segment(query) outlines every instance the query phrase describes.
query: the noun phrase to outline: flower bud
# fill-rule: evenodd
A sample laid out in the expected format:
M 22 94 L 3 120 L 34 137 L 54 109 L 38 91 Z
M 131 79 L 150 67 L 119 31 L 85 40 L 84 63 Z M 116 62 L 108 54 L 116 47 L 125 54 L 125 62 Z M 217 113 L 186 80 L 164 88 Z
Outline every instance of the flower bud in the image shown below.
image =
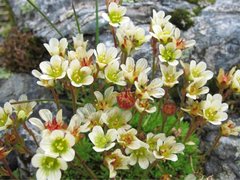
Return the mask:
M 240 131 L 240 126 L 236 127 L 236 124 L 230 120 L 225 123 L 221 125 L 221 134 L 222 136 L 226 136 L 226 137 L 231 135 L 235 136 L 239 136 L 238 135 Z
M 169 116 L 174 115 L 176 112 L 177 108 L 175 103 L 171 102 L 167 102 L 163 105 L 163 109 L 162 109 L 165 114 Z
M 131 108 L 135 105 L 135 101 L 136 101 L 134 96 L 132 92 L 128 89 L 118 94 L 117 99 L 117 100 L 119 107 L 126 110 Z

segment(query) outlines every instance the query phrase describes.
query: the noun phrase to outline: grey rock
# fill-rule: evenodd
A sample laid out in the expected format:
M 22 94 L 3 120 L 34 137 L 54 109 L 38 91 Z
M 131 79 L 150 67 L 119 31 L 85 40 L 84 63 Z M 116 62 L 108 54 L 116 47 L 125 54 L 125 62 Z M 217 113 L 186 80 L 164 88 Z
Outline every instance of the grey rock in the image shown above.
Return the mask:
M 228 179 L 232 180 L 239 179 L 240 177 L 240 141 L 239 137 L 222 137 L 219 142 L 219 145 L 213 150 L 205 164 L 205 173 L 208 177 L 213 175 L 215 179 L 223 180 L 224 179 Z M 201 147 L 202 151 L 206 151 L 210 148 L 216 137 L 218 133 L 218 131 L 210 125 L 209 125 L 203 130 L 205 130 L 202 137 Z M 240 125 L 240 118 L 231 118 L 231 120 L 235 122 L 238 125 Z
M 28 99 L 36 99 L 43 98 L 45 99 L 50 97 L 50 92 L 46 91 L 47 90 L 42 87 L 38 86 L 36 83 L 37 79 L 30 75 L 26 74 L 13 74 L 8 78 L 10 79 L 1 79 L 0 82 L 1 83 L 0 90 L 0 105 L 1 105 L 10 100 L 13 99 L 17 100 L 18 99 L 20 95 L 25 94 L 30 98 Z
M 240 62 L 240 23 L 239 19 L 240 15 L 240 0 L 235 0 L 225 1 L 217 0 L 215 4 L 207 7 L 203 10 L 201 15 L 195 19 L 195 26 L 185 33 L 185 36 L 191 38 L 195 39 L 197 43 L 195 48 L 193 49 L 192 54 L 189 58 L 191 58 L 207 62 L 209 68 L 213 70 L 218 70 L 221 66 L 227 69 Z

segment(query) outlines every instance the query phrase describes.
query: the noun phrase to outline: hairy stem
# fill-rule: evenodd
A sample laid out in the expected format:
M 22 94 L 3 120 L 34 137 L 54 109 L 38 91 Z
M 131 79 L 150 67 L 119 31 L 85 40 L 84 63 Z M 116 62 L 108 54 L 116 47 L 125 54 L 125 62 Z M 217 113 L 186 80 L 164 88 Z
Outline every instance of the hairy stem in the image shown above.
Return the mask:
M 119 47 L 118 46 L 117 40 L 116 37 L 116 33 L 114 27 L 110 25 L 110 28 L 113 38 L 115 48 Z
M 77 89 L 73 86 L 71 86 L 72 101 L 72 104 L 73 112 L 76 113 L 77 107 Z
M 138 125 L 137 129 L 138 133 L 141 131 L 143 119 L 145 114 L 143 113 L 141 113 L 138 121 Z
M 127 56 L 128 56 L 126 52 L 122 52 L 121 57 L 121 64 L 125 64 L 126 62 Z
M 88 166 L 87 165 L 84 160 L 80 157 L 80 156 L 76 151 L 76 156 L 78 160 L 79 160 L 86 171 L 88 172 L 92 179 L 97 180 L 95 179 L 99 179 L 97 177 L 91 168 Z
M 59 96 L 57 92 L 54 88 L 49 89 L 51 90 L 54 100 L 55 104 L 56 103 L 58 111 L 60 108 Z
M 213 150 L 217 147 L 218 144 L 220 139 L 221 139 L 222 136 L 220 132 L 219 133 L 215 138 L 214 142 L 207 152 L 206 151 L 205 156 L 209 156 Z
M 31 135 L 34 141 L 37 146 L 38 148 L 39 146 L 39 145 L 35 136 L 31 129 L 28 128 L 25 121 L 24 123 L 23 121 L 23 126 L 25 130 L 30 134 L 28 135 Z

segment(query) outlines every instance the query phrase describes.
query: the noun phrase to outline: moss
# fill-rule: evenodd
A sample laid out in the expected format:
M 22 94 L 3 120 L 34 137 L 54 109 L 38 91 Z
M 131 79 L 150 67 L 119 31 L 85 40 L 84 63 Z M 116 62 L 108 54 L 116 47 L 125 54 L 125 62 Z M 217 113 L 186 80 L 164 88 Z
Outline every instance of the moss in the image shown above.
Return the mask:
M 205 2 L 211 4 L 213 4 L 217 1 L 215 0 L 185 0 L 188 2 L 192 4 L 200 5 L 202 3 L 200 2 Z
M 173 17 L 170 20 L 170 22 L 177 26 L 179 29 L 184 30 L 188 30 L 192 25 L 193 27 L 194 23 L 192 19 L 191 20 L 191 16 L 190 12 L 184 9 L 177 9 L 171 13 L 169 14 Z
M 22 32 L 20 31 L 16 28 L 12 28 L 11 32 L 8 35 L 6 39 L 5 39 L 1 48 L 2 49 L 0 53 L 2 57 L 2 60 L 0 65 L 6 69 L 10 70 L 12 72 L 29 72 L 33 69 L 38 68 L 39 63 L 47 56 L 47 52 L 43 46 L 42 45 L 42 41 L 40 38 L 36 37 L 30 32 Z M 13 53 L 13 49 L 16 53 Z
M 197 7 L 193 9 L 193 13 L 197 16 L 200 14 L 203 8 L 199 6 L 197 6 Z

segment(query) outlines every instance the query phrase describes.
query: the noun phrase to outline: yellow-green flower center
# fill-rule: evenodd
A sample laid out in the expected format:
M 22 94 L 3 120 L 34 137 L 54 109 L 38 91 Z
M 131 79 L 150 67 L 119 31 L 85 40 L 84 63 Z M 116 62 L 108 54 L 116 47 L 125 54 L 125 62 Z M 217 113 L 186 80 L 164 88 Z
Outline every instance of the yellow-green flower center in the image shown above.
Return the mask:
M 107 147 L 110 142 L 110 137 L 104 135 L 100 135 L 96 137 L 95 142 L 95 146 L 99 148 L 103 148 Z
M 162 144 L 164 145 L 160 146 L 159 151 L 162 156 L 167 157 L 171 154 L 170 149 L 172 148 L 167 144 Z
M 209 121 L 214 121 L 216 118 L 217 111 L 213 108 L 207 108 L 209 109 L 205 110 L 205 115 L 206 119 L 211 120 Z
M 4 113 L 1 118 L 0 121 L 0 127 L 4 126 L 6 124 L 8 117 L 8 115 Z
M 195 77 L 199 77 L 200 75 L 200 71 L 196 68 L 192 70 L 192 76 Z
M 68 143 L 66 139 L 62 137 L 60 137 L 56 138 L 52 143 L 52 146 L 53 152 L 62 154 L 63 153 L 67 152 L 69 145 L 68 147 Z
M 58 160 L 56 158 L 48 157 L 43 157 L 43 159 L 41 161 L 41 165 L 44 170 L 47 171 L 47 172 L 56 170 L 60 168 L 60 164 Z
M 162 56 L 166 61 L 171 62 L 175 60 L 176 58 L 175 51 L 172 49 L 165 49 L 162 54 Z
M 133 151 L 135 152 L 133 152 L 136 157 L 145 157 L 147 152 L 146 148 L 142 147 L 136 150 Z
M 71 77 L 74 82 L 76 83 L 80 83 L 84 80 L 85 76 L 85 73 L 80 71 L 81 70 L 77 70 L 73 72 L 72 77 Z
M 153 151 L 154 150 L 155 150 L 157 143 L 156 139 L 154 138 L 150 138 L 149 140 L 148 138 L 147 144 L 149 145 L 149 149 Z
M 169 83 L 171 83 L 175 81 L 175 75 L 173 74 L 166 73 L 165 76 L 165 81 Z
M 111 117 L 108 119 L 108 127 L 114 129 L 118 129 L 122 127 L 124 124 L 125 126 L 124 116 L 121 114 L 117 113 L 115 114 Z
M 107 64 L 108 63 L 108 59 L 106 58 L 106 54 L 104 53 L 98 56 L 98 60 L 100 63 Z
M 122 19 L 122 15 L 121 12 L 115 11 L 113 13 L 112 11 L 109 15 L 109 17 L 112 23 L 120 23 Z
M 60 77 L 63 71 L 61 67 L 52 67 L 51 71 L 49 75 L 55 78 L 59 77 L 59 75 Z
M 109 79 L 113 82 L 117 82 L 118 80 L 118 73 L 115 71 L 110 71 L 107 75 Z

